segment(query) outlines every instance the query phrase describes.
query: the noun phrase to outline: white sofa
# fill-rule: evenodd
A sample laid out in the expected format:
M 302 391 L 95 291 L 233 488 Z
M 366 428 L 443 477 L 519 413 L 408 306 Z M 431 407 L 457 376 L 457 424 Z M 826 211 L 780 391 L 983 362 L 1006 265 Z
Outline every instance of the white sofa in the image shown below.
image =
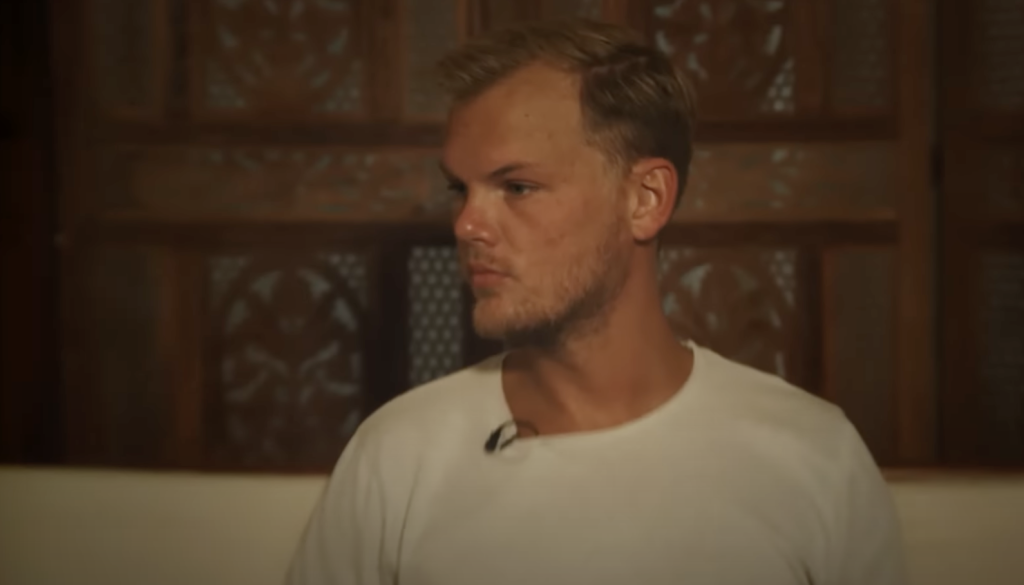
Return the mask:
M 320 476 L 238 476 L 0 467 L 0 585 L 279 585 L 299 534 L 325 480 Z M 924 474 L 890 481 L 903 519 L 913 585 L 1024 585 L 1024 475 L 991 477 L 946 477 Z

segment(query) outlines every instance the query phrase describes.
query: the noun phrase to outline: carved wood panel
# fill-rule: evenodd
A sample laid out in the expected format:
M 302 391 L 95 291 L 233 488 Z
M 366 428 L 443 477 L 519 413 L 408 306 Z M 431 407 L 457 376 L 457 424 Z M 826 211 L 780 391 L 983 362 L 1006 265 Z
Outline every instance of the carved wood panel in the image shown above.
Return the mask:
M 368 351 L 367 332 L 373 326 L 367 302 L 374 293 L 368 277 L 370 258 L 358 249 L 300 253 L 260 252 L 215 256 L 209 259 L 210 332 L 211 345 L 207 371 L 213 465 L 302 467 L 331 465 L 366 413 Z
M 651 7 L 648 30 L 654 43 L 687 71 L 696 88 L 703 121 L 735 121 L 757 119 L 792 119 L 796 117 L 884 115 L 893 103 L 891 18 L 893 3 L 887 0 L 833 0 L 829 2 L 797 2 L 793 0 L 655 0 Z
M 847 217 L 859 214 L 895 215 L 896 168 L 893 145 L 886 143 L 747 143 L 698 145 L 695 149 L 689 179 L 677 218 L 698 217 L 705 215 L 736 216 L 751 212 L 782 218 L 794 214 L 827 217 Z
M 434 151 L 346 149 L 313 147 L 193 147 L 154 147 L 117 149 L 108 159 L 103 206 L 109 211 L 135 212 L 167 217 L 303 218 L 322 217 L 352 220 L 398 220 L 447 219 L 451 213 L 450 197 L 437 165 L 437 155 Z
M 355 0 L 192 0 L 192 106 L 199 116 L 253 120 L 263 116 L 273 116 L 277 119 L 344 119 L 364 114 L 366 109 L 368 60 L 362 2 Z
M 657 46 L 687 72 L 697 89 L 703 115 L 708 118 L 765 114 L 792 114 L 795 108 L 794 93 L 794 53 L 790 18 L 791 3 L 783 0 L 664 0 L 653 3 L 652 33 Z
M 664 311 L 681 337 L 691 339 L 727 357 L 802 385 L 807 381 L 800 354 L 804 342 L 798 304 L 806 293 L 800 288 L 797 251 L 787 249 L 765 249 L 749 248 L 705 249 L 667 246 L 661 250 L 660 269 Z

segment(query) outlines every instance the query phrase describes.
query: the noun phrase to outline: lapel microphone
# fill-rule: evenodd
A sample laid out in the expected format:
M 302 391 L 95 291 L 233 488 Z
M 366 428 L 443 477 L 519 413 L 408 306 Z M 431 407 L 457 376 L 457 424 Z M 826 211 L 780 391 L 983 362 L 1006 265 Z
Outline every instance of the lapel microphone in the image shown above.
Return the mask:
M 484 449 L 485 453 L 490 454 L 503 450 L 518 438 L 520 428 L 531 430 L 534 436 L 539 435 L 537 428 L 531 422 L 517 419 L 510 419 L 500 425 L 491 432 L 484 445 Z M 505 432 L 510 426 L 512 429 L 512 434 L 507 438 L 502 440 Z

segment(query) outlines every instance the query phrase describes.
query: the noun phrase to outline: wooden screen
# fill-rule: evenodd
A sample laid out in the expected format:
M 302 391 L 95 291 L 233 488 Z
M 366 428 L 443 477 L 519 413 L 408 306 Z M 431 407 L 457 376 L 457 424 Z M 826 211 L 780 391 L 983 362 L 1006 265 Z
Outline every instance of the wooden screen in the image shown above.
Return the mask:
M 954 462 L 1021 466 L 1024 462 L 1024 2 L 1017 0 L 945 1 L 940 31 L 944 36 L 942 64 L 949 73 L 941 87 L 942 111 L 940 128 L 944 146 L 943 219 L 945 263 L 943 316 L 946 327 L 943 362 L 947 458 Z
M 638 28 L 690 73 L 700 93 L 702 116 L 691 179 L 679 213 L 667 231 L 661 265 L 664 308 L 680 333 L 742 362 L 773 372 L 844 406 L 882 462 L 929 462 L 935 446 L 932 412 L 931 296 L 928 107 L 923 104 L 929 78 L 924 0 L 655 0 L 83 0 L 55 21 L 64 115 L 61 130 L 64 367 L 69 411 L 69 447 L 73 462 L 224 469 L 328 470 L 358 423 L 383 401 L 497 350 L 475 338 L 468 324 L 469 297 L 459 284 L 444 184 L 435 167 L 445 106 L 429 75 L 432 61 L 467 36 L 515 21 L 576 15 L 609 19 Z
M 666 251 L 666 309 L 683 331 L 732 357 L 784 377 L 843 406 L 881 462 L 919 463 L 933 458 L 935 430 L 930 412 L 931 384 L 930 312 L 929 257 L 931 216 L 926 135 L 926 16 L 923 3 L 862 0 L 836 0 L 829 2 L 654 2 L 646 13 L 631 12 L 634 22 L 696 80 L 702 116 L 692 177 Z

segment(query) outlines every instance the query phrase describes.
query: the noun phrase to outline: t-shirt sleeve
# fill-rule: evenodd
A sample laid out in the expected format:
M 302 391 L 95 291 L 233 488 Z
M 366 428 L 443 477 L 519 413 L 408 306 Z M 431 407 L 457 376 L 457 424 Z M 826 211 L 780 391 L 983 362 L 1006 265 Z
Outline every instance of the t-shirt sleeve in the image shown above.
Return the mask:
M 843 447 L 846 481 L 838 503 L 836 532 L 832 553 L 834 561 L 831 585 L 906 585 L 907 581 L 901 528 L 890 490 L 871 454 L 852 425 L 848 425 Z
M 373 456 L 367 450 L 363 438 L 358 431 L 345 448 L 311 517 L 290 566 L 286 581 L 287 585 L 383 585 L 393 583 L 391 565 L 386 558 L 385 514 L 381 482 Z

